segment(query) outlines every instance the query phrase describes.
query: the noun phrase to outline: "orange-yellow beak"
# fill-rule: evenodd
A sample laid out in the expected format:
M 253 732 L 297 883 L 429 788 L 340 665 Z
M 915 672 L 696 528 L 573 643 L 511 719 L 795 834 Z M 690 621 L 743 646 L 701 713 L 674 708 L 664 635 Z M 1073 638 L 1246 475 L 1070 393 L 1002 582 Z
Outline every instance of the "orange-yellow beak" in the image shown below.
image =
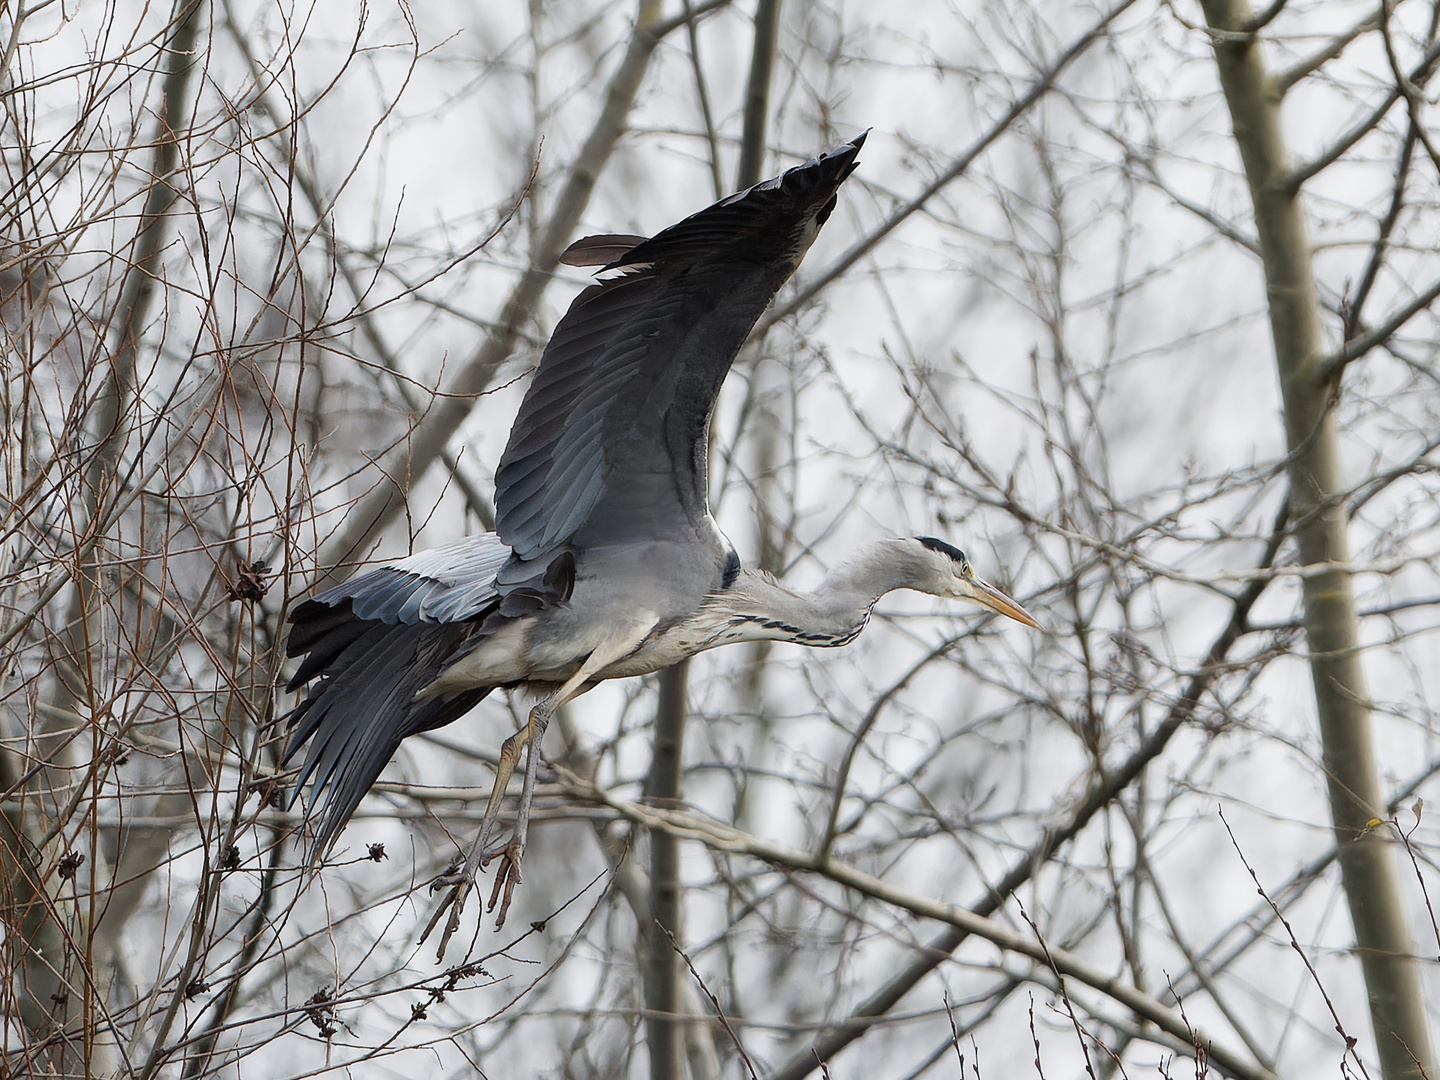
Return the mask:
M 973 588 L 973 598 L 982 605 L 1000 614 L 1033 628 L 1040 629 L 1040 623 L 1015 601 L 992 585 L 978 578 L 970 578 L 969 582 Z

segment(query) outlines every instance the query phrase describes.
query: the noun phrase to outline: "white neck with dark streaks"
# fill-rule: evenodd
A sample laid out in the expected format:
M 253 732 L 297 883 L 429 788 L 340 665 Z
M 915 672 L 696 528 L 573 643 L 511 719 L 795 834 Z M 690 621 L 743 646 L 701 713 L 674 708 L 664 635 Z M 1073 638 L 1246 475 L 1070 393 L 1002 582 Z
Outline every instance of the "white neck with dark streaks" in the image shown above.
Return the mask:
M 704 616 L 714 637 L 706 646 L 741 640 L 787 640 L 814 646 L 847 645 L 865 626 L 875 603 L 882 596 L 895 589 L 920 587 L 932 572 L 906 543 L 889 540 L 875 540 L 862 545 L 852 557 L 834 568 L 813 593 L 801 593 L 788 589 L 765 573 L 744 567 L 732 588 L 707 600 Z

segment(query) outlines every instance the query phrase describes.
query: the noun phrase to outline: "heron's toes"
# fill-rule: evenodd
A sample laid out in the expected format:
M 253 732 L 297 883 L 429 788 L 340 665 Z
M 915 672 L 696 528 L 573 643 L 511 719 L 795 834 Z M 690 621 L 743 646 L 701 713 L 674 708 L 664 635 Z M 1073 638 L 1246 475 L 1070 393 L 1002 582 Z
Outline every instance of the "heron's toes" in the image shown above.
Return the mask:
M 463 907 L 474 884 L 477 871 L 499 856 L 500 861 L 486 912 L 496 912 L 495 930 L 500 930 L 504 925 L 516 886 L 522 883 L 521 865 L 524 843 L 512 839 L 506 844 L 465 861 L 456 860 L 432 880 L 428 888 L 432 894 L 448 889 L 448 893 L 438 903 L 420 938 L 423 943 L 448 912 L 448 917 L 440 938 L 437 956 L 442 962 L 450 939 L 459 928 Z
M 472 875 L 465 874 L 464 869 L 466 864 L 465 860 L 457 858 L 432 880 L 428 888 L 432 895 L 446 888 L 459 885 Z
M 463 872 L 455 875 L 457 879 L 449 883 L 449 891 L 437 904 L 419 939 L 421 943 L 425 942 L 445 914 L 449 911 L 449 917 L 441 935 L 437 951 L 437 960 L 442 961 L 451 938 L 459 927 L 461 914 L 466 899 L 474 883 Z M 443 874 L 430 885 L 432 893 L 445 888 L 447 883 L 443 879 L 447 876 Z
M 497 853 L 501 859 L 486 912 L 493 912 L 499 902 L 499 910 L 496 916 L 496 927 L 497 931 L 504 925 L 515 887 L 522 883 L 521 862 L 524 845 L 516 841 L 512 841 Z M 482 866 L 489 862 L 494 856 L 488 856 L 482 860 Z

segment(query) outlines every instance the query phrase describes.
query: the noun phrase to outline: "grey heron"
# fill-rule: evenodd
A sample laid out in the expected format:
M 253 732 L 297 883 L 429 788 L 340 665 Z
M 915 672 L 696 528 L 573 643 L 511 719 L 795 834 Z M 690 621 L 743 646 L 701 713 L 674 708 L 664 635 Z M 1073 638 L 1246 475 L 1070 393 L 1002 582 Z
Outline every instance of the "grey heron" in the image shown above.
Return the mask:
M 590 236 L 569 247 L 562 262 L 602 268 L 599 280 L 580 293 L 554 331 L 522 402 L 496 473 L 495 530 L 369 570 L 296 606 L 286 654 L 303 659 L 287 688 L 313 683 L 291 717 L 286 762 L 308 746 L 291 801 L 309 784 L 313 862 L 324 854 L 404 738 L 452 723 L 497 687 L 529 686 L 545 692 L 522 729 L 504 743 L 479 837 L 461 871 L 448 877 L 452 928 L 478 868 L 502 856 L 490 910 L 503 889 L 502 923 L 520 873 L 543 735 L 556 708 L 600 681 L 650 673 L 723 643 L 769 639 L 823 647 L 845 645 L 862 631 L 878 598 L 896 588 L 969 599 L 1030 626 L 1039 625 L 1020 605 L 976 575 L 967 557 L 946 542 L 927 537 L 870 540 L 807 595 L 744 565 L 709 513 L 707 490 L 708 428 L 719 389 L 745 339 L 835 207 L 838 187 L 856 166 L 862 136 L 697 213 L 653 236 Z M 499 807 L 522 749 L 528 751 L 517 818 L 509 841 L 495 843 Z

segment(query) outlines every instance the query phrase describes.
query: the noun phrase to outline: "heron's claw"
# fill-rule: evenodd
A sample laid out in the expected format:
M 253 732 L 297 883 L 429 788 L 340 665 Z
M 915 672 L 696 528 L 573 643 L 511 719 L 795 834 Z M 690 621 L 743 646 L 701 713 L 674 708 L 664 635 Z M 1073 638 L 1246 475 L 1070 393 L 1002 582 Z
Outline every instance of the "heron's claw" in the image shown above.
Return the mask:
M 500 902 L 499 910 L 496 916 L 496 931 L 503 927 L 512 899 L 515 887 L 522 883 L 521 864 L 521 857 L 523 853 L 523 844 L 517 841 L 513 841 L 497 853 L 501 860 L 488 904 L 486 909 L 487 913 L 495 911 L 496 905 Z M 482 860 L 481 866 L 485 866 L 494 855 Z
M 475 884 L 475 874 L 498 856 L 501 860 L 485 912 L 494 912 L 499 904 L 494 928 L 499 931 L 504 925 L 516 886 L 522 883 L 521 862 L 524 843 L 513 839 L 503 847 L 463 861 L 456 859 L 433 879 L 428 890 L 433 894 L 448 888 L 450 892 L 439 901 L 420 938 L 421 943 L 425 942 L 445 914 L 450 913 L 437 948 L 437 959 L 442 961 L 450 940 L 459 928 L 464 905 Z
M 450 939 L 458 929 L 465 901 L 473 885 L 473 881 L 462 878 L 454 882 L 448 894 L 439 902 L 420 937 L 421 944 L 426 941 L 442 917 L 448 910 L 449 916 L 441 936 L 437 950 L 437 960 L 443 961 Z M 449 874 L 449 870 L 431 883 L 431 892 L 437 891 L 447 884 L 443 879 Z
M 444 888 L 457 885 L 464 881 L 466 875 L 462 872 L 466 861 L 457 858 L 453 861 L 433 879 L 428 888 L 432 895 Z

